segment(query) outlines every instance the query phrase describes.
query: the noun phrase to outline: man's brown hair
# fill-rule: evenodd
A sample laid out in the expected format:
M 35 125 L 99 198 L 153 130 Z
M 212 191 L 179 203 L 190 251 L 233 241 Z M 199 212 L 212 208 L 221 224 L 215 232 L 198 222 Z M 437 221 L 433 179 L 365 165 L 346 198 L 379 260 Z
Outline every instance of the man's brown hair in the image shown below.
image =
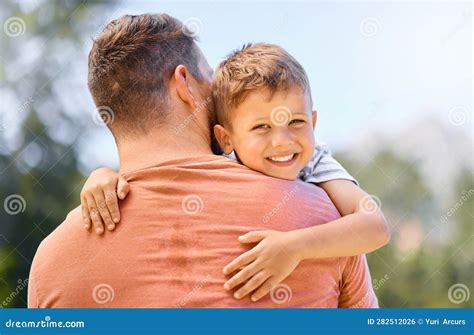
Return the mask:
M 258 43 L 256 44 L 248 44 L 230 54 L 218 67 L 215 73 L 213 84 L 213 95 L 217 116 L 217 122 L 224 126 L 230 126 L 231 116 L 231 110 L 239 105 L 251 91 L 258 89 L 267 89 L 270 93 L 270 99 L 275 92 L 288 90 L 295 86 L 310 94 L 309 80 L 303 68 L 297 60 L 281 47 L 277 45 L 264 43 Z
M 196 79 L 202 79 L 199 69 L 200 56 L 195 41 L 195 36 L 178 20 L 166 14 L 144 14 L 138 16 L 126 15 L 109 23 L 94 42 L 89 55 L 88 86 L 96 106 L 113 114 L 104 117 L 111 121 L 108 125 L 115 135 L 136 135 L 146 133 L 157 122 L 163 122 L 167 116 L 167 85 L 177 65 L 184 64 Z

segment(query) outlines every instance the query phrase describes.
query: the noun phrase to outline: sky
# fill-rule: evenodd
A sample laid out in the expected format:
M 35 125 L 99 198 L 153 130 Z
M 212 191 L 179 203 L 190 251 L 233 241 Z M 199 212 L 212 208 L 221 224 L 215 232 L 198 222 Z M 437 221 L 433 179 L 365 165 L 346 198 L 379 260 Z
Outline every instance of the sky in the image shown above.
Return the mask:
M 105 13 L 99 13 L 102 24 L 125 14 L 139 14 L 149 12 L 163 12 L 176 17 L 184 22 L 198 34 L 200 46 L 212 67 L 216 67 L 228 53 L 248 42 L 268 42 L 278 44 L 285 48 L 303 65 L 310 79 L 314 106 L 318 113 L 318 122 L 315 133 L 317 140 L 327 142 L 334 151 L 348 149 L 368 134 L 375 132 L 387 134 L 399 132 L 427 117 L 435 118 L 472 137 L 473 122 L 472 113 L 472 23 L 473 11 L 471 2 L 379 2 L 257 1 L 218 2 L 212 1 L 124 1 L 120 6 Z M 87 169 L 102 165 L 118 166 L 118 158 L 113 139 L 105 127 L 99 127 L 79 151 L 85 158 L 81 160 Z M 84 34 L 84 56 L 84 66 L 91 44 L 90 35 Z M 86 89 L 85 75 L 79 84 Z M 89 97 L 90 112 L 94 112 L 94 107 Z
M 329 143 L 334 150 L 344 149 L 372 130 L 383 132 L 395 132 L 428 116 L 437 118 L 446 123 L 463 121 L 458 131 L 472 132 L 472 7 L 471 3 L 427 2 L 418 3 L 358 2 L 251 2 L 243 1 L 219 3 L 215 2 L 135 1 L 126 3 L 106 15 L 111 18 L 126 14 L 138 14 L 148 12 L 164 12 L 176 17 L 189 25 L 199 36 L 200 46 L 212 67 L 217 66 L 229 52 L 248 42 L 267 42 L 279 44 L 289 51 L 304 67 L 310 79 L 315 109 L 319 112 L 316 139 Z

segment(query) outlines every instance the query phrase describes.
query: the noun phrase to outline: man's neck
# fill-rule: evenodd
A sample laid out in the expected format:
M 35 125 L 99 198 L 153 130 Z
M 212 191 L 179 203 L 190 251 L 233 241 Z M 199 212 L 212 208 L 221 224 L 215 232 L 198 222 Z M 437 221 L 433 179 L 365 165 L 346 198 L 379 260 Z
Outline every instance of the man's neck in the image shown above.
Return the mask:
M 172 130 L 161 129 L 145 136 L 133 139 L 122 140 L 118 143 L 120 162 L 120 173 L 125 173 L 148 167 L 157 165 L 163 162 L 190 157 L 194 157 L 202 155 L 211 155 L 213 154 L 211 149 L 209 135 L 201 132 L 192 132 L 191 129 L 177 134 Z

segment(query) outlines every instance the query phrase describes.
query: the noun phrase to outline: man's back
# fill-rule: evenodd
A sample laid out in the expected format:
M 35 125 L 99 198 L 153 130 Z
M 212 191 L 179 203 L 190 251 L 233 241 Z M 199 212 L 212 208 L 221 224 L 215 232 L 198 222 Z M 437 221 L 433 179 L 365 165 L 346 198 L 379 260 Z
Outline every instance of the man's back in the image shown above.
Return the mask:
M 58 228 L 43 241 L 35 257 L 31 271 L 28 303 L 30 307 L 277 307 L 377 307 L 377 302 L 371 286 L 370 277 L 364 256 L 303 261 L 275 292 L 254 304 L 247 298 L 240 301 L 233 298 L 232 293 L 224 290 L 223 285 L 226 279 L 222 272 L 223 266 L 250 247 L 239 244 L 237 237 L 251 230 L 270 229 L 286 231 L 328 222 L 339 217 L 338 212 L 322 189 L 312 185 L 275 179 L 261 175 L 223 157 L 209 155 L 197 157 L 192 160 L 177 160 L 126 174 L 132 191 L 121 204 L 121 222 L 114 232 L 99 236 L 84 231 L 80 211 L 77 207 Z

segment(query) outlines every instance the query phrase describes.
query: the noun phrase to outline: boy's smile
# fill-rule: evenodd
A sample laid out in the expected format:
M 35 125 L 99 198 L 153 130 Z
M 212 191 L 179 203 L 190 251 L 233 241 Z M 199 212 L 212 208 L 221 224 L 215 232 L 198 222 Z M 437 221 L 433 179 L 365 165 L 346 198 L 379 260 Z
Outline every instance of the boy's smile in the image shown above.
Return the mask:
M 233 149 L 243 164 L 252 169 L 277 178 L 292 180 L 296 179 L 300 171 L 309 161 L 313 153 L 315 144 L 313 132 L 316 113 L 311 111 L 311 100 L 309 94 L 296 86 L 286 91 L 278 91 L 273 94 L 267 89 L 259 89 L 248 93 L 243 102 L 231 111 L 231 125 L 225 128 L 220 125 L 215 126 L 216 137 L 225 153 L 230 153 Z

